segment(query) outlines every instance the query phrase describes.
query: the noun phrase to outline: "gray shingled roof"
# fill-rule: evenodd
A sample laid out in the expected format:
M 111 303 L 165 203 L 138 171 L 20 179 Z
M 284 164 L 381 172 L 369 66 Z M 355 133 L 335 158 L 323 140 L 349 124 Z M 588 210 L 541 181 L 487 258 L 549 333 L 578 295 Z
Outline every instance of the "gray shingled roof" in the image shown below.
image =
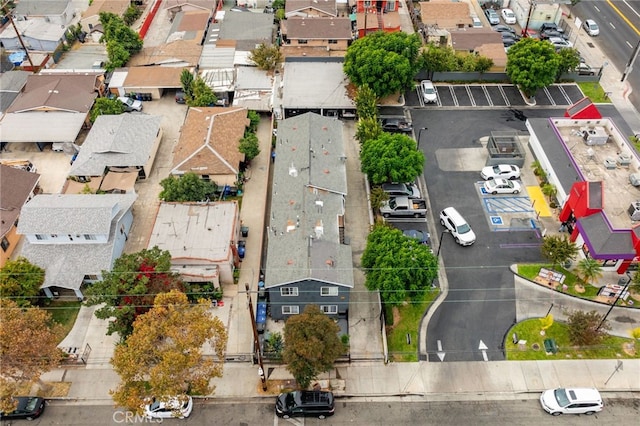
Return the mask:
M 103 176 L 106 167 L 141 167 L 147 164 L 151 155 L 154 144 L 159 131 L 162 117 L 152 115 L 132 113 L 125 113 L 118 115 L 104 115 L 97 118 L 81 148 L 77 157 L 70 170 L 70 176 Z
M 42 16 L 49 15 L 49 16 L 60 15 L 65 11 L 71 1 L 72 0 L 21 0 L 16 4 L 15 11 L 15 15 L 38 15 Z
M 81 287 L 85 275 L 98 275 L 104 270 L 110 270 L 116 258 L 121 255 L 122 247 L 117 248 L 114 243 L 117 224 L 123 215 L 130 210 L 137 196 L 136 194 L 113 194 L 91 195 L 63 195 L 63 197 L 74 197 L 75 201 L 69 202 L 68 219 L 60 219 L 66 222 L 84 222 L 81 218 L 86 217 L 91 220 L 91 212 L 86 209 L 78 208 L 76 212 L 71 212 L 71 205 L 82 204 L 103 204 L 102 210 L 109 209 L 111 218 L 107 231 L 109 236 L 107 243 L 87 244 L 31 244 L 25 239 L 21 254 L 35 264 L 46 270 L 45 280 L 41 288 L 52 287 L 58 287 L 77 290 Z M 85 197 L 85 202 L 80 203 L 77 197 Z M 74 234 L 82 231 L 73 231 Z M 108 203 L 112 208 L 106 207 Z
M 114 213 L 116 208 L 121 208 L 118 203 L 134 202 L 135 195 L 126 197 L 120 194 L 39 194 L 28 202 L 23 208 L 18 226 L 18 232 L 22 234 L 83 234 L 108 235 Z
M 339 230 L 339 216 L 343 215 L 347 187 L 342 123 L 336 119 L 324 117 L 313 113 L 308 113 L 279 122 L 277 139 L 268 234 L 267 264 L 265 280 L 266 287 L 272 287 L 309 278 L 338 285 L 353 287 L 352 259 L 350 246 L 341 244 Z

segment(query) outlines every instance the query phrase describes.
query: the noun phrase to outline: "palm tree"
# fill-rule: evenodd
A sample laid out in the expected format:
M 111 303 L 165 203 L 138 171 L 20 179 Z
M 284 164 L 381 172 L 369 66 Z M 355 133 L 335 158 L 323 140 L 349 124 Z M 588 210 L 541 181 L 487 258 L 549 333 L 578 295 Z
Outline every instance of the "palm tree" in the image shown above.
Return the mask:
M 568 260 L 575 259 L 579 251 L 579 249 L 574 243 L 570 241 L 567 235 L 550 235 L 544 237 L 542 246 L 541 247 L 541 254 L 552 263 L 554 268 L 558 264 L 566 264 Z
M 594 281 L 603 276 L 602 267 L 598 261 L 592 258 L 585 258 L 578 262 L 576 266 L 576 271 L 585 283 L 592 284 Z

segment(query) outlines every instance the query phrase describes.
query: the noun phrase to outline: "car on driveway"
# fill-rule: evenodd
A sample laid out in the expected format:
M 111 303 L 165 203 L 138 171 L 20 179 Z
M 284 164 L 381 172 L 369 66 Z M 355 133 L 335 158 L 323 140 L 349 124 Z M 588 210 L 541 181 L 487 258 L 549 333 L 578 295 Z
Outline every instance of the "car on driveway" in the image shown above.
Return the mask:
M 409 121 L 403 119 L 393 118 L 387 118 L 381 120 L 382 129 L 387 132 L 394 133 L 409 133 L 413 130 L 412 125 Z
M 546 40 L 552 37 L 561 38 L 566 40 L 567 36 L 563 33 L 559 32 L 555 30 L 550 29 L 544 31 L 539 34 L 539 38 L 542 40 Z
M 177 397 L 170 397 L 161 399 L 152 398 L 147 405 L 144 406 L 144 414 L 146 418 L 153 419 L 178 418 L 182 419 L 187 417 L 191 414 L 193 407 L 193 401 L 191 396 L 184 396 Z
M 424 103 L 435 103 L 437 100 L 437 90 L 433 84 L 431 80 L 421 80 L 421 91 Z
M 583 27 L 587 33 L 589 35 L 593 37 L 599 35 L 599 28 L 597 24 L 594 20 L 590 19 L 588 19 L 583 22 Z
M 579 75 L 587 75 L 592 76 L 596 74 L 597 70 L 592 68 L 588 65 L 585 63 L 581 63 L 575 68 L 575 72 Z
M 139 100 L 135 100 L 129 97 L 118 97 L 118 100 L 124 105 L 125 109 L 126 112 L 130 112 L 135 111 L 139 112 L 143 110 L 142 102 Z
M 515 35 L 516 34 L 516 30 L 514 28 L 507 25 L 500 24 L 495 26 L 491 28 L 495 31 L 503 33 L 503 32 L 507 32 Z
M 514 12 L 510 9 L 506 8 L 501 10 L 501 14 L 503 19 L 506 24 L 516 24 L 516 16 Z
M 520 193 L 521 189 L 521 185 L 517 182 L 512 180 L 508 180 L 503 178 L 495 178 L 497 179 L 489 180 L 484 182 L 484 188 L 486 192 L 494 195 L 497 194 L 516 194 Z
M 602 398 L 598 390 L 593 388 L 559 388 L 547 390 L 540 395 L 540 402 L 542 407 L 546 412 L 555 416 L 563 414 L 583 414 L 590 415 L 603 410 L 603 403 Z
M 422 244 L 430 245 L 431 243 L 430 239 L 430 235 L 428 232 L 424 232 L 419 230 L 411 229 L 407 230 L 404 230 L 403 233 L 406 237 L 415 239 L 418 242 Z
M 17 402 L 17 404 L 14 411 L 10 412 L 0 412 L 0 420 L 8 420 L 21 419 L 32 420 L 38 418 L 43 413 L 46 404 L 43 398 L 35 396 L 26 396 L 22 397 L 13 397 L 12 399 Z
M 520 177 L 521 173 L 520 168 L 514 165 L 500 164 L 499 165 L 489 166 L 483 168 L 481 172 L 481 177 L 485 180 L 490 180 L 495 178 L 516 179 Z
M 557 26 L 557 24 L 550 22 L 546 22 L 541 25 L 541 26 L 539 30 L 540 32 L 544 32 L 548 30 L 552 30 L 564 33 L 564 29 L 561 28 Z
M 553 44 L 556 48 L 557 49 L 569 48 L 573 48 L 573 43 L 560 37 L 550 37 L 545 40 Z
M 413 183 L 386 183 L 381 185 L 382 190 L 391 196 L 391 197 L 404 196 L 408 197 L 412 199 L 416 199 L 421 198 L 421 193 L 418 187 Z
M 495 25 L 500 24 L 500 21 L 498 13 L 493 9 L 486 9 L 485 11 L 485 15 L 491 25 Z

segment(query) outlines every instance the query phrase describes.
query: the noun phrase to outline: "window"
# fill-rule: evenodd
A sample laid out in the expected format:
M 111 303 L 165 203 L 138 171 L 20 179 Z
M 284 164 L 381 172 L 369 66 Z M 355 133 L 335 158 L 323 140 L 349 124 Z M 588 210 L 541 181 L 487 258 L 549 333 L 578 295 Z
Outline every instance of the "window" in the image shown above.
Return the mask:
M 7 238 L 5 237 L 3 237 L 0 243 L 0 248 L 1 246 L 2 250 L 6 252 L 10 245 L 10 244 Z
M 337 305 L 321 305 L 320 308 L 323 313 L 328 314 L 336 314 L 338 313 L 338 309 Z
M 287 306 L 282 306 L 282 313 L 286 315 L 290 315 L 299 314 L 299 306 L 291 305 Z
M 44 240 L 46 239 L 44 235 L 40 234 L 36 234 L 35 236 L 37 240 Z
M 298 42 L 298 44 L 306 44 L 309 42 L 305 39 L 299 39 Z
M 84 239 L 87 240 L 96 240 L 96 239 L 95 235 L 88 234 L 84 234 Z
M 328 39 L 328 44 L 337 44 L 337 40 L 335 39 L 330 39 L 329 41 Z
M 280 289 L 281 295 L 282 296 L 298 296 L 298 288 L 296 287 L 285 287 Z
M 321 296 L 338 296 L 338 288 L 336 287 L 321 287 Z

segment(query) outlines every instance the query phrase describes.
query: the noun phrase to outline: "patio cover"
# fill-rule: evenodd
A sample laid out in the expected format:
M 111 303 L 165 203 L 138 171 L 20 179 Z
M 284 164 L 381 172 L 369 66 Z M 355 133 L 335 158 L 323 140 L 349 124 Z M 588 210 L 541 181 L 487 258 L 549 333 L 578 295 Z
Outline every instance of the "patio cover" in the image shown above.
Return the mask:
M 6 114 L 0 124 L 0 142 L 74 142 L 76 139 L 87 117 L 87 113 L 63 112 L 58 112 L 52 111 L 48 112 L 32 111 L 33 112 L 12 113 Z

